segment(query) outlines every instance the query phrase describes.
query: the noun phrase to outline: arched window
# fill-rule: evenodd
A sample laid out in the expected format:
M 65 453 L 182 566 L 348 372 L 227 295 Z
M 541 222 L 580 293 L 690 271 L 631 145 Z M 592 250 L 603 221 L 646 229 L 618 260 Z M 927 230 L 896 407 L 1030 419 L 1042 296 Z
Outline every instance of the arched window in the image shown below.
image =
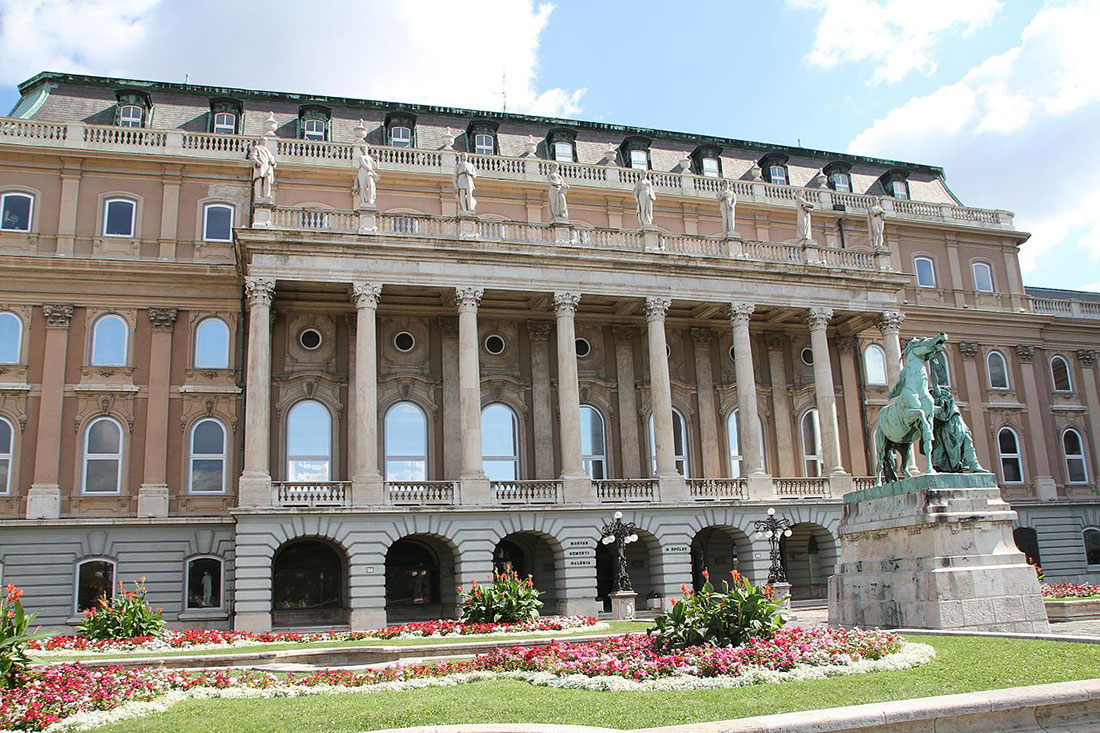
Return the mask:
M 916 274 L 917 286 L 927 288 L 937 288 L 937 281 L 934 261 L 929 257 L 922 257 L 914 257 L 914 265 Z
M 677 471 L 686 478 L 690 478 L 690 469 L 687 422 L 679 410 L 673 409 L 672 413 L 673 421 L 673 432 L 675 464 Z M 653 415 L 651 413 L 649 425 L 652 468 L 653 474 L 656 475 L 657 467 L 655 432 Z
M 869 344 L 864 351 L 864 357 L 865 377 L 868 385 L 884 386 L 888 384 L 885 354 L 883 348 L 876 344 Z
M 194 364 L 195 368 L 223 369 L 229 367 L 229 343 L 230 335 L 228 326 L 221 318 L 212 317 L 201 320 L 196 328 L 195 339 Z
M 1020 454 L 1018 438 L 1014 430 L 1008 427 L 1002 427 L 998 433 L 997 438 L 998 450 L 1000 459 L 1003 484 L 1023 484 L 1024 478 L 1022 467 L 1022 459 Z
M 10 192 L 0 195 L 0 231 L 31 232 L 34 198 L 31 194 L 19 192 Z
M 1083 532 L 1083 541 L 1085 549 L 1087 564 L 1091 566 L 1100 565 L 1100 529 L 1092 528 L 1086 528 Z
M 136 202 L 130 199 L 112 198 L 104 201 L 103 222 L 103 235 L 110 237 L 133 237 L 135 234 Z
M 7 364 L 18 364 L 21 360 L 21 350 L 23 330 L 22 320 L 16 314 L 9 312 L 0 312 L 0 363 Z
M 1073 388 L 1070 369 L 1067 360 L 1060 355 L 1054 355 L 1051 359 L 1050 365 L 1053 385 L 1056 392 L 1072 392 Z
M 1062 445 L 1068 483 L 1075 484 L 1088 484 L 1088 474 L 1083 441 L 1082 437 L 1078 431 L 1072 428 L 1067 428 L 1062 435 Z
M 322 404 L 314 400 L 304 400 L 295 404 L 289 412 L 287 419 L 287 430 L 286 447 L 287 461 L 286 480 L 293 482 L 326 482 L 332 480 L 332 421 L 330 411 Z
M 91 347 L 91 366 L 125 366 L 127 362 L 128 340 L 128 324 L 123 318 L 115 314 L 109 314 L 99 317 L 93 327 Z
M 76 569 L 74 608 L 76 614 L 95 606 L 100 598 L 104 597 L 112 599 L 115 585 L 116 566 L 114 561 L 103 559 L 90 559 L 79 562 Z
M 12 462 L 14 451 L 14 437 L 15 433 L 13 425 L 8 419 L 0 417 L 0 495 L 10 495 L 11 485 Z
M 394 404 L 387 410 L 384 421 L 384 436 L 385 456 L 384 473 L 386 481 L 428 481 L 427 418 L 422 409 L 413 402 L 405 401 Z
M 936 364 L 941 368 L 940 374 L 941 386 L 948 387 L 952 386 L 952 379 L 950 365 L 950 361 L 946 352 L 934 354 L 927 362 L 929 380 L 933 379 L 933 369 Z
M 122 475 L 123 442 L 121 425 L 111 417 L 100 417 L 89 423 L 85 430 L 83 448 L 82 492 L 86 494 L 116 494 L 120 492 Z
M 1009 382 L 1007 362 L 1003 354 L 998 351 L 990 351 L 986 356 L 989 385 L 991 389 L 1009 389 Z
M 596 480 L 607 478 L 607 459 L 605 422 L 602 415 L 598 409 L 589 405 L 580 405 L 581 447 L 582 461 L 585 470 L 589 477 Z
M 224 427 L 217 419 L 205 418 L 195 423 L 191 430 L 188 487 L 189 493 L 224 493 L 225 489 L 227 451 L 226 450 L 226 432 Z
M 518 422 L 512 409 L 503 404 L 495 403 L 487 406 L 482 410 L 481 423 L 483 454 L 483 469 L 491 481 L 517 481 L 520 477 Z
M 220 609 L 222 605 L 223 563 L 220 558 L 212 557 L 196 557 L 187 560 L 185 576 L 186 582 L 185 595 L 186 601 L 185 610 L 197 610 Z
M 741 441 L 739 430 L 739 409 L 734 409 L 727 418 L 727 435 L 730 459 L 730 477 L 737 478 L 743 474 L 741 465 L 743 458 L 740 447 Z M 766 459 L 767 453 L 762 418 L 759 422 L 759 437 L 761 449 L 761 457 L 764 465 L 762 466 L 766 471 Z
M 972 271 L 974 282 L 975 290 L 979 292 L 991 293 L 995 291 L 992 269 L 988 262 L 972 262 Z
M 800 429 L 804 468 L 804 472 L 807 477 L 821 477 L 823 459 L 821 450 L 820 431 L 818 412 L 816 409 L 810 409 L 804 413 L 800 422 Z
M 204 205 L 203 214 L 203 241 L 226 242 L 232 242 L 232 231 L 234 219 L 234 207 L 228 204 L 218 203 L 209 203 Z

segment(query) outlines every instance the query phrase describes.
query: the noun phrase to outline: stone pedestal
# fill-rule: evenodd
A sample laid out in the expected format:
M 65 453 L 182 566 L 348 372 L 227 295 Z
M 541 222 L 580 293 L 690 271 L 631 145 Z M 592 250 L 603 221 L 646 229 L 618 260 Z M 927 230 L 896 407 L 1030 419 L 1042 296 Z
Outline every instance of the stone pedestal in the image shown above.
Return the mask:
M 1012 527 L 1017 515 L 1002 498 L 992 473 L 970 474 L 932 474 L 908 478 L 846 495 L 843 516 L 839 529 L 840 553 L 836 574 L 829 579 L 829 624 L 844 626 L 1022 632 L 1048 632 L 1049 627 L 1035 571 L 1013 544 Z
M 790 596 L 791 585 L 788 581 L 772 584 L 773 597 L 779 604 L 781 609 L 785 610 L 789 610 L 791 605 L 791 594 Z
M 357 211 L 358 229 L 358 234 L 372 234 L 377 233 L 378 229 L 377 220 L 377 207 L 360 206 Z
M 663 250 L 659 231 L 654 227 L 643 227 L 642 230 L 644 249 L 647 252 L 657 252 Z
M 632 591 L 622 591 L 611 593 L 612 620 L 633 620 L 636 616 L 636 600 L 637 594 Z
M 252 226 L 255 228 L 269 228 L 273 226 L 275 205 L 273 199 L 269 198 L 257 198 L 254 203 L 253 208 L 253 217 Z
M 167 517 L 169 505 L 169 490 L 167 484 L 145 484 L 140 487 L 138 495 L 137 516 L 144 518 Z
M 349 624 L 352 631 L 364 631 L 384 628 L 387 622 L 385 608 L 369 608 L 367 609 L 351 609 L 349 617 Z
M 57 519 L 60 515 L 60 487 L 56 484 L 35 484 L 30 487 L 27 496 L 26 519 Z
M 458 233 L 460 239 L 476 239 L 478 236 L 478 222 L 475 216 L 470 213 L 460 213 L 458 216 Z
M 354 477 L 351 486 L 350 506 L 361 507 L 378 506 L 385 503 L 384 488 L 384 483 L 380 475 L 375 474 L 370 476 Z

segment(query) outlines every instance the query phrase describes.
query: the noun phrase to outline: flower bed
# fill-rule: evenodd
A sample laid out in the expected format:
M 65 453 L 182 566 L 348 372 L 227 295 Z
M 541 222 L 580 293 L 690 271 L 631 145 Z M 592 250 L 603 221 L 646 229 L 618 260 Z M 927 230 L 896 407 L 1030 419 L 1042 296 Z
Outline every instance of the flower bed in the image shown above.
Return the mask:
M 189 697 L 275 697 L 343 692 L 366 692 L 452 684 L 505 677 L 545 685 L 599 689 L 645 690 L 735 686 L 909 667 L 929 661 L 935 654 L 927 645 L 903 644 L 897 636 L 882 632 L 792 628 L 779 631 L 769 639 L 754 639 L 739 648 L 694 647 L 672 655 L 656 652 L 645 635 L 626 635 L 605 640 L 554 644 L 543 647 L 500 650 L 470 660 L 396 666 L 363 670 L 323 670 L 303 675 L 289 674 L 281 677 L 269 672 L 217 670 L 188 672 L 157 667 L 134 668 L 82 668 L 79 663 L 37 669 L 25 687 L 0 692 L 0 729 L 40 730 L 63 721 L 62 727 L 89 727 L 162 710 L 174 702 Z
M 598 630 L 607 626 L 588 616 L 543 617 L 527 622 L 504 624 L 465 624 L 452 620 L 437 620 L 397 625 L 374 630 L 308 633 L 288 632 L 269 632 L 261 633 L 199 629 L 183 631 L 166 631 L 162 636 L 96 640 L 78 636 L 56 636 L 31 641 L 27 648 L 37 655 L 61 654 L 68 655 L 155 651 L 182 649 L 199 651 L 222 648 L 279 643 L 300 644 L 318 642 L 437 638 L 460 636 L 517 635 L 553 632 L 573 633 Z
M 1044 600 L 1057 600 L 1096 597 L 1100 597 L 1100 585 L 1091 583 L 1076 584 L 1070 583 L 1060 583 L 1058 584 L 1043 584 L 1041 588 Z

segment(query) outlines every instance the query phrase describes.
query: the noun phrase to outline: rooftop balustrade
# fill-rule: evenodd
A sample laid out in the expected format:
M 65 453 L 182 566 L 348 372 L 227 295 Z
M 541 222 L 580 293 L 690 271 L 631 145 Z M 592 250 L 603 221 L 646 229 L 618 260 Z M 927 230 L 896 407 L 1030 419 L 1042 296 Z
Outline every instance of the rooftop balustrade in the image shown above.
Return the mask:
M 1068 299 L 1055 299 L 1031 297 L 1029 301 L 1031 312 L 1036 314 L 1077 318 L 1100 319 L 1100 302 Z

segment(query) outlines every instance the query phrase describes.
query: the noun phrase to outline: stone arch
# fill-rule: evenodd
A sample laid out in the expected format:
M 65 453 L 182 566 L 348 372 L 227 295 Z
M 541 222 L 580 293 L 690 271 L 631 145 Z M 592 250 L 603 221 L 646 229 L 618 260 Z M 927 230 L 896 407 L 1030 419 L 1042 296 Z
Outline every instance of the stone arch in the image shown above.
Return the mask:
M 271 565 L 272 581 L 272 625 L 277 627 L 336 626 L 347 624 L 350 610 L 349 591 L 349 558 L 345 548 L 327 537 L 313 535 L 296 537 L 284 543 L 274 552 Z
M 790 537 L 783 537 L 780 542 L 780 549 L 791 590 L 792 601 L 803 600 L 824 600 L 827 596 L 827 579 L 834 571 L 839 551 L 838 542 L 832 533 L 825 527 L 814 522 L 803 521 L 792 524 Z
M 651 593 L 663 593 L 663 564 L 660 542 L 655 534 L 648 529 L 641 527 L 637 529 L 638 541 L 627 545 L 626 554 L 629 575 L 634 591 L 638 596 L 637 607 L 645 607 L 647 596 Z M 602 602 L 604 611 L 610 611 L 611 607 L 610 595 L 613 584 L 616 562 L 616 555 L 613 545 L 605 545 L 597 539 L 595 558 L 595 570 L 597 582 L 597 596 Z
M 701 588 L 704 580 L 703 571 L 708 571 L 712 582 L 719 589 L 723 580 L 729 580 L 731 571 L 736 570 L 742 574 L 749 575 L 748 569 L 751 564 L 752 546 L 749 535 L 738 527 L 726 525 L 709 525 L 698 530 L 692 539 L 691 546 L 692 580 L 693 587 L 697 590 Z
M 564 551 L 560 543 L 553 535 L 541 531 L 521 529 L 506 534 L 497 541 L 493 550 L 493 569 L 503 572 L 509 569 L 516 571 L 521 578 L 531 575 L 534 585 L 542 594 L 540 598 L 545 603 L 542 613 L 546 615 L 558 613 L 565 600 L 564 575 Z
M 385 555 L 385 604 L 387 623 L 392 623 L 454 617 L 457 600 L 457 584 L 456 573 L 459 554 L 457 546 L 446 537 L 428 532 L 419 532 L 401 536 L 390 544 Z

